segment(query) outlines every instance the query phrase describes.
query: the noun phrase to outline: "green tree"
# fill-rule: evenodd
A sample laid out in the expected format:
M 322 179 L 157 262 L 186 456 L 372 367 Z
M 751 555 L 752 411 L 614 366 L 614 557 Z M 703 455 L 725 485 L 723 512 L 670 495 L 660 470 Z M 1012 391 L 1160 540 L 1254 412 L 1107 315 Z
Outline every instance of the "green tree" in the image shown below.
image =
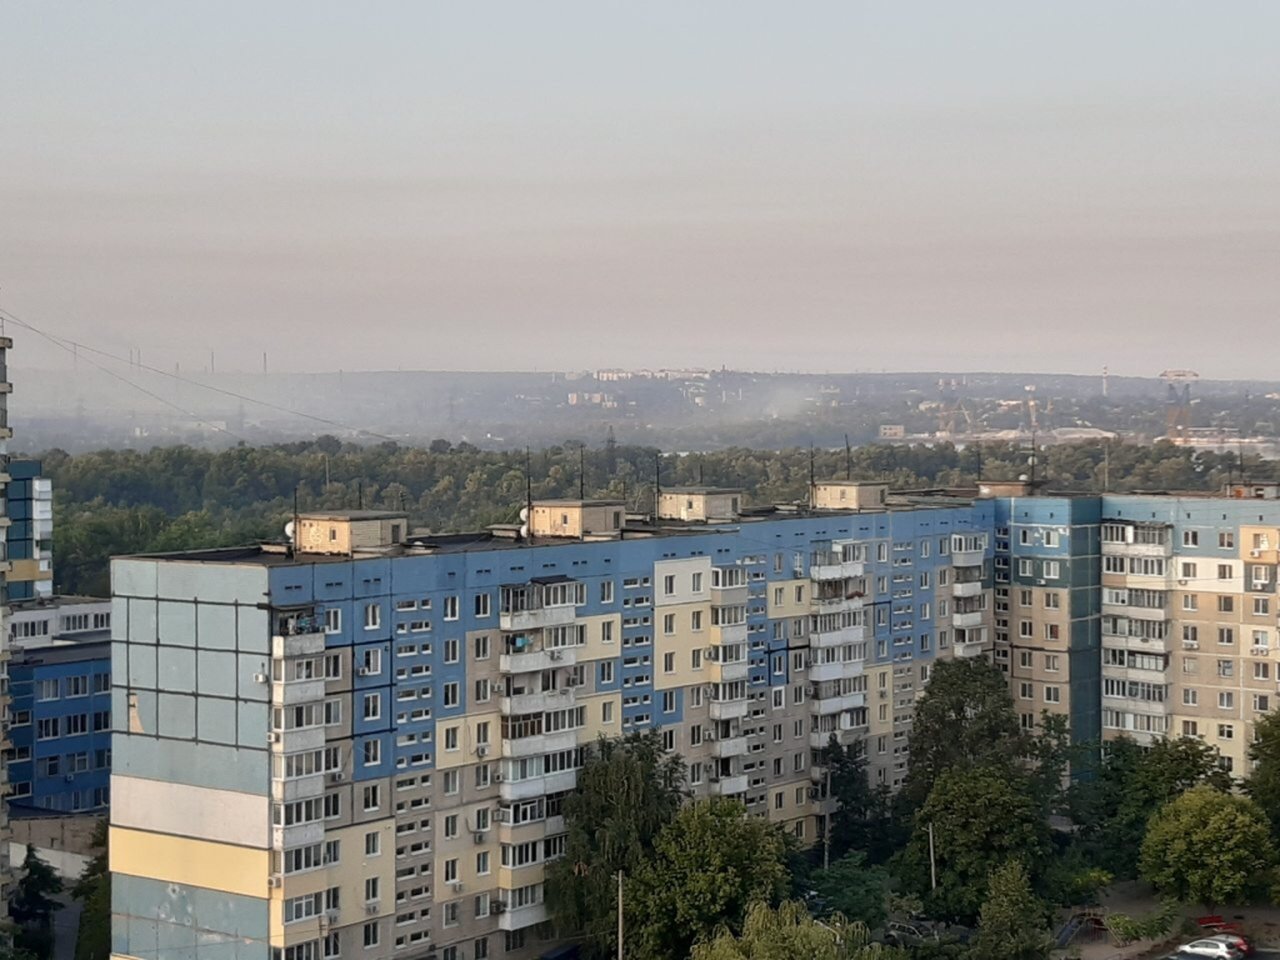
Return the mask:
M 1204 785 L 1194 787 L 1164 805 L 1152 818 L 1141 848 L 1140 874 L 1158 889 L 1187 902 L 1199 902 L 1211 909 L 1221 904 L 1236 903 L 1265 882 L 1275 860 L 1268 819 L 1259 807 L 1251 800 Z
M 547 867 L 546 888 L 549 913 L 560 930 L 582 937 L 582 950 L 587 958 L 612 956 L 616 951 L 616 900 L 614 879 L 620 870 L 630 877 L 652 854 L 660 831 L 675 817 L 683 799 L 685 769 L 679 757 L 663 750 L 659 732 L 651 731 L 614 739 L 603 739 L 591 746 L 577 780 L 577 788 L 565 799 L 566 847 L 564 856 Z
M 1035 896 L 1025 869 L 1019 860 L 1008 860 L 991 873 L 986 896 L 980 911 L 978 932 L 974 953 L 985 960 L 1044 960 L 1048 957 L 1051 941 L 1045 920 L 1046 916 L 1044 904 Z
M 18 881 L 10 905 L 10 917 L 16 924 L 26 927 L 47 927 L 52 914 L 60 905 L 52 898 L 63 891 L 63 883 L 50 866 L 37 855 L 34 846 L 28 844 L 22 867 L 22 875 Z
M 916 706 L 910 740 L 909 768 L 904 789 L 905 800 L 914 809 L 924 802 L 935 782 L 944 772 L 958 766 L 987 765 L 994 761 L 1009 763 L 1027 752 L 1027 743 L 1020 730 L 1010 697 L 1008 680 L 1000 669 L 980 657 L 939 661 L 935 665 L 928 685 Z
M 1273 839 L 1280 842 L 1280 712 L 1273 712 L 1264 715 L 1254 723 L 1254 738 L 1249 747 L 1249 755 L 1253 768 L 1244 785 L 1246 792 L 1270 818 Z
M 96 826 L 91 844 L 95 852 L 71 891 L 73 895 L 83 903 L 76 945 L 75 960 L 106 960 L 110 957 L 111 917 L 111 880 L 108 864 L 108 828 L 106 819 L 101 819 Z
M 810 884 L 823 899 L 827 910 L 875 928 L 883 924 L 886 911 L 886 899 L 889 892 L 890 879 L 886 870 L 880 867 L 868 865 L 866 855 L 856 850 L 833 862 L 828 869 L 813 871 Z
M 740 931 L 749 905 L 758 901 L 769 904 L 780 902 L 789 884 L 786 866 L 788 843 L 780 828 L 762 819 L 747 816 L 741 803 L 719 798 L 686 804 L 657 838 L 654 853 L 625 885 L 628 952 L 641 960 L 661 960 L 687 957 L 694 943 L 712 937 L 722 924 L 734 933 Z
M 861 744 L 842 745 L 833 733 L 821 757 L 830 777 L 830 792 L 837 805 L 832 817 L 831 832 L 831 857 L 838 858 L 853 850 L 864 852 L 872 862 L 883 863 L 901 844 L 904 839 L 898 825 L 892 816 L 892 796 L 886 785 L 872 787 L 867 776 L 865 755 Z
M 764 903 L 755 903 L 748 909 L 741 934 L 736 936 L 728 929 L 722 927 L 714 937 L 693 945 L 691 960 L 850 960 L 898 960 L 906 957 L 903 953 L 871 944 L 866 925 L 836 917 L 820 922 L 810 917 L 803 905 L 795 901 L 784 901 L 775 909 Z
M 972 767 L 960 766 L 942 772 L 915 819 L 911 838 L 901 860 L 903 876 L 923 898 L 929 915 L 970 924 L 978 915 L 990 873 L 1010 858 L 1020 858 L 1034 873 L 1041 870 L 1049 849 L 1048 826 L 1027 777 L 1001 764 Z M 929 827 L 932 827 L 938 887 L 931 889 Z

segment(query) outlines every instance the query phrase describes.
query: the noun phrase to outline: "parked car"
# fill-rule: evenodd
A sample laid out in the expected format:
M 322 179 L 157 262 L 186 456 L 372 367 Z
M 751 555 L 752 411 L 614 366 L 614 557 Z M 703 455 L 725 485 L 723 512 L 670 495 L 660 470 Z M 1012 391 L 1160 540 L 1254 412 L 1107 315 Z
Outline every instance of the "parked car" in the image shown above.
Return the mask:
M 1232 943 L 1210 938 L 1201 938 L 1183 945 L 1179 948 L 1178 956 L 1185 958 L 1197 957 L 1214 958 L 1214 960 L 1241 960 L 1246 954 Z
M 1208 935 L 1206 939 L 1225 942 L 1233 945 L 1246 956 L 1251 956 L 1256 953 L 1256 946 L 1242 934 L 1234 931 L 1229 931 Z

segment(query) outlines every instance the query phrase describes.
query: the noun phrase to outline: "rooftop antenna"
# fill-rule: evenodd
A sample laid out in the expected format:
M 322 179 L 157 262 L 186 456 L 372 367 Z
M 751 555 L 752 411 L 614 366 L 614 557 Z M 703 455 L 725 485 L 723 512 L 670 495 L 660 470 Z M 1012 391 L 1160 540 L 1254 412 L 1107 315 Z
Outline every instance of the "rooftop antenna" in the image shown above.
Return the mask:
M 850 441 L 847 433 L 844 434 L 845 446 L 846 481 L 852 480 L 852 457 Z
M 813 445 L 811 442 L 809 452 L 809 506 L 813 508 L 816 492 L 816 477 L 815 454 Z
M 661 474 L 661 455 L 660 451 L 655 451 L 654 464 L 654 501 L 653 506 L 654 520 L 656 521 L 659 510 L 659 506 L 661 490 L 660 478 Z
M 585 500 L 585 443 L 581 443 L 579 447 L 580 458 L 579 483 L 579 499 Z

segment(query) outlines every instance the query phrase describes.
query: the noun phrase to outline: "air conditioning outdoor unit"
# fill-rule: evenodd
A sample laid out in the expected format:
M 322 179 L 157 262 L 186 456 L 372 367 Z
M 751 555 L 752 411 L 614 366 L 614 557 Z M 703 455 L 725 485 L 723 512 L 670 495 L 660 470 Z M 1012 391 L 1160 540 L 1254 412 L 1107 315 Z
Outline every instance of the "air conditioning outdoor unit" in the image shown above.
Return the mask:
M 371 672 L 369 668 L 365 666 L 361 666 L 356 670 L 357 676 L 363 677 L 369 676 Z
M 476 747 L 476 756 L 482 758 L 487 757 L 489 753 L 489 746 L 486 744 L 481 744 Z
M 267 737 L 267 743 L 279 743 L 281 740 L 281 734 L 276 731 L 269 731 Z
M 268 888 L 279 888 L 282 884 L 282 877 L 276 873 L 268 877 Z
M 259 684 L 266 684 L 269 679 L 267 673 L 259 672 L 254 674 L 253 680 Z
M 475 832 L 473 835 L 473 842 L 477 844 L 481 844 L 485 843 L 487 834 L 483 832 Z

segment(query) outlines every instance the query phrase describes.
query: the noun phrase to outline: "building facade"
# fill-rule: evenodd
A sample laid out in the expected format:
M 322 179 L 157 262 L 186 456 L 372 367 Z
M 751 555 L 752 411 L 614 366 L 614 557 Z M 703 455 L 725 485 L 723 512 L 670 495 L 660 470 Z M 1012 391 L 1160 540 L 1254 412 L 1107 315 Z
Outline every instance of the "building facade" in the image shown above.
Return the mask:
M 444 960 L 535 955 L 548 947 L 543 867 L 564 847 L 563 798 L 574 785 L 583 747 L 600 737 L 658 728 L 667 747 L 685 756 L 693 793 L 735 797 L 808 843 L 817 840 L 825 811 L 818 755 L 831 738 L 869 741 L 873 776 L 893 784 L 903 776 L 911 710 L 935 658 L 990 653 L 990 609 L 953 626 L 956 582 L 990 582 L 992 503 L 980 501 L 903 509 L 732 518 L 716 525 L 661 520 L 646 529 L 613 529 L 612 504 L 534 504 L 532 538 L 409 538 L 339 553 L 305 553 L 274 547 L 120 559 L 113 564 L 112 715 L 115 721 L 112 791 L 113 953 L 121 957 L 268 957 L 437 956 Z M 308 544 L 368 543 L 371 530 L 406 529 L 401 516 L 302 517 Z M 538 526 L 598 531 L 579 539 L 545 536 Z
M 97 642 L 76 642 L 17 648 L 10 662 L 11 705 L 10 709 L 11 747 L 9 804 L 11 815 L 63 813 L 103 813 L 108 805 L 111 753 L 110 640 L 105 636 Z
M 0 792 L 8 793 L 8 757 L 12 749 L 8 734 L 8 714 L 10 703 L 8 668 L 9 653 L 8 628 L 8 579 L 11 565 L 7 548 L 8 529 L 11 523 L 6 510 L 0 517 Z M 7 366 L 8 351 L 12 348 L 12 339 L 0 335 L 0 502 L 7 502 L 7 488 L 9 481 L 9 466 L 8 443 L 12 436 L 9 420 L 8 399 L 12 386 L 8 379 Z M 7 804 L 0 804 L 0 921 L 7 920 L 12 878 L 9 856 L 10 834 Z
M 8 596 L 11 602 L 51 597 L 53 588 L 52 551 L 53 522 L 51 481 L 41 476 L 42 465 L 38 460 L 18 459 L 9 463 L 10 480 L 5 491 L 7 512 L 10 522 L 7 539 L 8 557 L 10 564 L 8 575 Z
M 1273 487 L 1252 485 L 1221 496 L 1034 496 L 1028 484 L 984 485 L 977 496 L 889 495 L 883 484 L 815 483 L 810 508 L 743 509 L 735 491 L 672 490 L 654 518 L 627 517 L 617 501 L 535 501 L 519 525 L 463 536 L 410 536 L 407 516 L 364 511 L 299 517 L 295 543 L 115 560 L 111 647 L 113 954 L 119 958 L 250 957 L 277 960 L 379 956 L 455 960 L 535 956 L 549 948 L 543 870 L 564 848 L 563 798 L 574 786 L 584 747 L 599 737 L 653 729 L 686 760 L 694 795 L 734 797 L 807 843 L 820 842 L 829 807 L 821 753 L 831 738 L 864 748 L 871 780 L 896 789 L 906 774 L 913 709 L 939 658 L 987 657 L 1006 671 L 1024 729 L 1036 729 L 1044 712 L 1063 716 L 1074 740 L 1198 736 L 1217 747 L 1224 767 L 1243 775 L 1254 719 L 1274 706 L 1280 511 Z

